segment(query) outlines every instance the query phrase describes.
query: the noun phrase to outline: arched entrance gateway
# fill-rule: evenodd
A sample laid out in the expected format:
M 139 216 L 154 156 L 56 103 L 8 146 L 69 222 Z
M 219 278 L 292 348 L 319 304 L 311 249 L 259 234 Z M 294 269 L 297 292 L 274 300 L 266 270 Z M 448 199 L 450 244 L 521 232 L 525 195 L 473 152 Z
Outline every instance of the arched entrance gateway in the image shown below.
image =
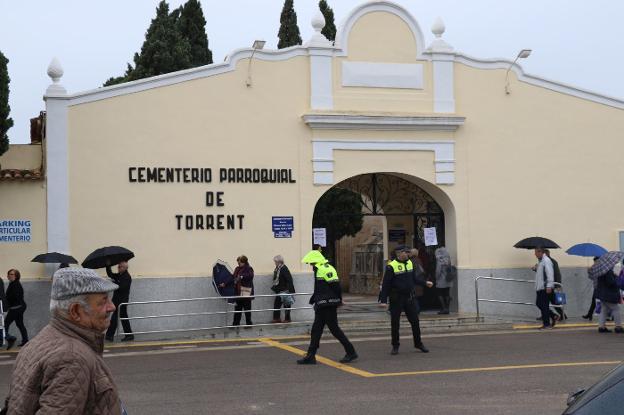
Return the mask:
M 326 254 L 333 260 L 339 272 L 343 289 L 351 293 L 377 295 L 386 262 L 395 247 L 403 244 L 418 248 L 427 276 L 433 278 L 435 267 L 434 251 L 437 247 L 446 245 L 447 234 L 446 230 L 445 211 L 435 198 L 422 187 L 434 186 L 415 177 L 399 173 L 379 172 L 353 176 L 336 184 L 326 191 L 316 204 L 313 220 L 313 228 L 326 228 L 327 238 Z M 439 307 L 433 290 L 427 289 L 422 302 L 425 308 L 434 308 Z M 434 228 L 438 245 L 425 246 L 425 232 L 425 228 Z

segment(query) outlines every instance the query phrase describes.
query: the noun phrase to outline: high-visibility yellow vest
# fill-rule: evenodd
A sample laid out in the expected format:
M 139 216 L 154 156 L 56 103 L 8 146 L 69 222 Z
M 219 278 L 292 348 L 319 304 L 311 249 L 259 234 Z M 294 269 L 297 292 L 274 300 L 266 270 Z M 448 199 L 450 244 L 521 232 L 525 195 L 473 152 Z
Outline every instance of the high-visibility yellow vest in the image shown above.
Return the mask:
M 413 271 L 413 265 L 410 259 L 405 263 L 399 262 L 399 261 L 395 259 L 389 263 L 393 270 L 395 275 L 398 275 Z
M 326 282 L 334 282 L 339 280 L 338 274 L 336 270 L 333 266 L 328 263 L 326 263 L 317 266 L 316 278 L 324 280 Z

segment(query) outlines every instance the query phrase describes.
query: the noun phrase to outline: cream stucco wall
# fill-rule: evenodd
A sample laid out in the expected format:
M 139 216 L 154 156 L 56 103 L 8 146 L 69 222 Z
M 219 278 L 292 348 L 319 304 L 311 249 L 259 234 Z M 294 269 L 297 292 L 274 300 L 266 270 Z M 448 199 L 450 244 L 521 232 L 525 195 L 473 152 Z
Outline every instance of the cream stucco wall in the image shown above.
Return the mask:
M 31 242 L 0 242 L 0 273 L 4 279 L 8 269 L 16 268 L 20 271 L 23 278 L 36 278 L 43 277 L 44 273 L 42 265 L 30 262 L 33 257 L 46 251 L 47 244 L 46 237 L 46 201 L 45 184 L 43 180 L 12 180 L 0 180 L 0 222 L 6 220 L 26 220 L 31 221 Z M 2 169 L 9 169 L 28 170 L 40 168 L 42 161 L 42 145 L 10 145 L 9 150 L 0 157 L 0 165 Z
M 7 152 L 0 156 L 0 169 L 10 169 L 27 170 L 40 168 L 42 164 L 42 146 L 39 144 L 11 144 Z
M 301 161 L 299 151 L 301 144 L 309 141 L 310 133 L 299 116 L 307 107 L 309 89 L 308 58 L 295 58 L 285 62 L 272 63 L 255 60 L 253 64 L 253 87 L 245 87 L 248 60 L 240 61 L 236 71 L 171 86 L 70 107 L 69 122 L 71 209 L 71 250 L 81 259 L 98 246 L 118 244 L 134 250 L 133 270 L 136 275 L 208 275 L 215 260 L 220 257 L 234 265 L 237 255 L 246 254 L 257 272 L 267 272 L 273 269 L 272 257 L 282 253 L 296 271 L 301 252 L 298 242 L 302 230 L 299 194 L 305 192 L 306 177 L 302 170 L 309 167 L 309 160 Z M 209 184 L 187 183 L 128 183 L 129 166 L 172 167 L 209 167 L 213 169 L 213 182 Z M 297 184 L 220 184 L 218 175 L 219 168 L 291 168 Z M 177 230 L 175 214 L 245 214 L 244 230 Z M 295 216 L 294 239 L 274 239 L 271 227 L 271 216 Z M 205 191 L 224 191 L 224 207 L 205 207 Z
M 550 237 L 566 249 L 573 244 L 591 240 L 612 250 L 618 249 L 617 230 L 624 228 L 624 200 L 619 195 L 624 177 L 620 162 L 624 147 L 620 137 L 624 126 L 624 111 L 619 109 L 512 80 L 510 96 L 504 93 L 504 70 L 481 70 L 455 64 L 457 112 L 466 117 L 466 124 L 456 132 L 458 165 L 465 165 L 465 185 L 468 196 L 467 205 L 459 208 L 469 212 L 464 234 L 458 231 L 459 247 L 471 247 L 462 265 L 469 267 L 522 267 L 533 260 L 531 253 L 511 248 L 522 237 L 537 235 Z M 586 260 L 556 252 L 557 258 L 563 266 L 584 266 Z
M 44 277 L 43 265 L 30 262 L 32 258 L 41 253 L 46 252 L 47 245 L 46 236 L 46 196 L 43 181 L 0 181 L 0 222 L 7 220 L 24 220 L 31 221 L 31 242 L 0 242 L 0 272 L 5 280 L 7 269 L 16 268 L 20 271 L 23 278 L 37 278 Z

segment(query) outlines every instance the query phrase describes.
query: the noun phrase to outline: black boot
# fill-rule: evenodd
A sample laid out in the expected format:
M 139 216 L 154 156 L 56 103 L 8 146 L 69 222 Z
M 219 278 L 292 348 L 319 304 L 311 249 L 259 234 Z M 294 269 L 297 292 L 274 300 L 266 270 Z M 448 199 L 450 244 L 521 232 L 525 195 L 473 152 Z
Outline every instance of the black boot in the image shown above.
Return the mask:
M 302 359 L 297 360 L 297 364 L 308 365 L 312 364 L 316 364 L 316 360 L 315 355 L 308 352 Z
M 391 351 L 391 355 L 397 355 L 399 352 L 399 347 L 397 346 L 393 346 L 392 350 Z
M 429 350 L 425 347 L 423 343 L 422 342 L 420 343 L 415 345 L 415 348 L 421 350 L 421 352 L 425 353 L 429 353 Z
M 448 314 L 448 312 L 446 310 L 446 304 L 445 297 L 441 296 L 438 297 L 438 298 L 441 305 L 441 308 L 439 312 L 437 313 L 440 315 L 444 314 Z
M 350 363 L 354 361 L 358 358 L 358 356 L 356 352 L 354 352 L 350 354 L 347 354 L 338 362 L 343 363 Z

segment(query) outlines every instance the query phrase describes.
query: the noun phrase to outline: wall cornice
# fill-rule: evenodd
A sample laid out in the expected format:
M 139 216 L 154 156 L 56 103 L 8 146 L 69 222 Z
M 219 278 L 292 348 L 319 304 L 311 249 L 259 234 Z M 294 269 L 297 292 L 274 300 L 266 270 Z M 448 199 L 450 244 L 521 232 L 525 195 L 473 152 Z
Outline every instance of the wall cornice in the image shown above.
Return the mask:
M 393 131 L 456 131 L 465 121 L 465 117 L 457 116 L 411 116 L 379 115 L 345 114 L 305 114 L 302 118 L 310 128 L 320 130 L 370 130 Z

